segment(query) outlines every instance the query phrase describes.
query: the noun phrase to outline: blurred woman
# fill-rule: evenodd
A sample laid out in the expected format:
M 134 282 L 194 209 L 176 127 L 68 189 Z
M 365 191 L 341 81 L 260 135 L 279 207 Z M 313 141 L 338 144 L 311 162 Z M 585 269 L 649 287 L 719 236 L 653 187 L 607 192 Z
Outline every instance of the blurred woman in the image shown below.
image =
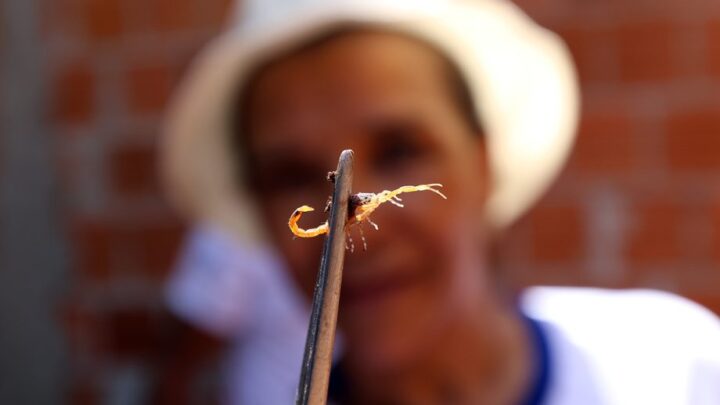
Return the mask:
M 324 173 L 335 167 L 340 150 L 355 150 L 354 189 L 359 192 L 377 192 L 407 184 L 442 183 L 447 202 L 427 192 L 405 197 L 405 208 L 381 206 L 372 217 L 381 230 L 365 232 L 369 249 L 347 255 L 339 314 L 346 351 L 333 373 L 331 398 L 341 404 L 720 404 L 720 327 L 709 311 L 678 297 L 659 292 L 537 287 L 512 295 L 502 288 L 487 256 L 493 239 L 537 200 L 558 172 L 570 148 L 577 115 L 577 88 L 569 57 L 559 38 L 535 25 L 515 7 L 503 1 L 429 0 L 425 1 L 319 0 L 290 3 L 263 0 L 249 3 L 240 20 L 199 58 L 174 104 L 169 121 L 165 165 L 170 193 L 188 215 L 227 228 L 248 251 L 270 249 L 308 298 L 314 283 L 322 240 L 294 240 L 287 228 L 287 218 L 295 207 L 305 204 L 321 207 L 331 190 Z M 307 215 L 302 221 L 324 221 L 321 215 Z M 259 391 L 274 389 L 271 380 Z

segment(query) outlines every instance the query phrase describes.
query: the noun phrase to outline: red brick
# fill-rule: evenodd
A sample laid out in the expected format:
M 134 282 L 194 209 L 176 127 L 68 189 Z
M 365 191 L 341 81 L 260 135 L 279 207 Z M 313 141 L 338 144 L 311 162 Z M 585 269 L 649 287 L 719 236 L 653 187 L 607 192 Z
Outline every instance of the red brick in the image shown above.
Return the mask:
M 630 82 L 640 82 L 663 81 L 671 79 L 678 71 L 676 62 L 673 57 L 672 48 L 672 43 L 675 33 L 671 24 L 666 20 L 626 23 L 620 26 L 616 31 L 620 79 Z
M 123 0 L 83 0 L 84 13 L 83 17 L 85 25 L 86 33 L 90 38 L 103 41 L 103 40 L 114 39 L 120 36 L 125 27 L 125 22 L 123 16 Z
M 162 326 L 155 315 L 144 307 L 117 309 L 103 315 L 103 337 L 104 344 L 103 351 L 116 359 L 141 358 L 146 358 L 152 355 L 162 342 Z
M 87 123 L 92 117 L 94 113 L 95 93 L 96 77 L 90 65 L 84 62 L 77 62 L 60 67 L 55 74 L 52 87 L 52 102 L 53 118 L 58 122 L 62 124 L 80 124 Z
M 171 0 L 155 0 L 151 1 L 139 0 L 134 0 L 136 7 L 142 10 L 142 16 L 144 27 L 147 31 L 162 33 L 175 32 L 192 29 L 197 27 L 201 20 L 201 13 L 196 8 L 204 6 L 203 2 L 192 1 L 188 0 L 183 1 Z
M 211 27 L 217 29 L 223 26 L 221 25 L 230 18 L 230 13 L 233 11 L 232 8 L 235 3 L 233 0 L 216 0 L 203 5 L 207 20 Z
M 194 29 L 210 36 L 217 34 L 224 29 L 234 15 L 232 14 L 236 1 L 232 0 L 211 0 L 202 2 L 201 10 L 193 15 L 192 21 L 188 21 Z
M 125 197 L 130 196 L 141 196 L 156 193 L 159 188 L 156 166 L 156 155 L 155 150 L 152 146 L 146 145 L 135 145 L 131 144 L 119 146 L 112 150 L 109 160 L 109 175 L 113 190 L 119 196 Z
M 186 229 L 180 223 L 171 218 L 144 217 L 99 220 L 95 222 L 80 223 L 74 227 L 80 230 L 75 233 L 82 236 L 73 238 L 74 250 L 81 253 L 78 267 L 82 274 L 92 279 L 112 282 L 112 277 L 122 271 L 136 274 L 151 282 L 155 282 L 163 280 L 174 263 Z
M 96 220 L 78 220 L 73 224 L 72 241 L 72 250 L 74 251 L 75 267 L 79 272 L 83 276 L 93 280 L 107 280 L 110 274 L 112 263 L 111 257 L 114 246 L 111 236 L 111 231 L 107 223 Z
M 74 16 L 78 14 L 78 10 L 81 8 L 77 0 L 55 0 L 53 1 L 42 1 L 37 3 L 37 11 L 39 26 L 39 32 L 43 40 L 55 38 L 59 35 L 66 35 Z
M 604 50 L 610 48 L 613 40 L 610 30 L 599 27 L 578 26 L 576 23 L 566 27 L 559 27 L 555 30 L 563 39 L 566 43 L 572 55 L 581 83 L 588 83 L 608 81 L 614 79 L 614 60 L 608 57 L 608 53 Z
M 707 68 L 710 74 L 716 77 L 720 77 L 720 19 L 715 19 L 708 23 L 706 30 L 705 40 L 706 46 L 706 57 L 708 65 Z
M 177 78 L 174 70 L 167 65 L 159 64 L 141 64 L 128 70 L 127 75 L 127 97 L 129 106 L 132 112 L 142 114 L 158 114 L 164 109 Z
M 712 234 L 712 249 L 714 257 L 713 258 L 718 266 L 720 266 L 720 198 L 715 203 L 712 212 L 711 217 L 713 233 Z M 720 300 L 720 292 L 718 297 Z
M 669 163 L 673 168 L 683 170 L 715 170 L 720 169 L 720 110 L 713 108 L 674 113 L 667 120 L 667 139 L 665 152 Z
M 173 262 L 178 247 L 182 239 L 183 230 L 180 224 L 168 219 L 123 217 L 115 219 L 103 218 L 99 219 L 79 220 L 74 225 L 73 250 L 76 254 L 77 268 L 81 276 L 93 280 L 112 282 L 115 275 L 122 271 L 127 271 L 139 273 L 151 280 L 159 280 L 165 275 Z
M 532 252 L 534 259 L 547 262 L 555 262 L 579 259 L 584 254 L 585 248 L 585 239 L 584 235 L 585 225 L 578 207 L 571 205 L 556 205 L 552 206 L 541 206 L 534 210 L 530 218 L 533 230 L 532 247 Z
M 602 175 L 624 175 L 634 168 L 637 159 L 635 145 L 635 138 L 632 132 L 632 121 L 627 113 L 615 111 L 613 112 L 587 113 L 582 116 L 579 129 L 577 142 L 570 162 L 571 168 L 587 173 Z
M 140 225 L 139 223 L 131 232 L 131 236 L 140 269 L 151 279 L 163 279 L 171 269 L 176 259 L 184 234 L 184 228 L 180 223 L 168 220 L 155 223 Z
M 131 263 L 133 267 L 124 269 L 130 271 L 139 272 L 150 281 L 158 281 L 163 279 L 174 264 L 185 234 L 185 227 L 180 222 L 170 218 L 146 218 L 140 217 L 136 219 L 127 219 L 123 222 L 117 224 L 112 235 L 112 239 L 117 252 L 124 252 L 123 264 Z
M 679 238 L 681 223 L 681 208 L 676 204 L 655 199 L 647 202 L 637 204 L 634 208 L 632 215 L 634 222 L 627 236 L 627 245 L 624 253 L 632 264 L 641 264 L 654 263 L 677 259 L 681 253 Z

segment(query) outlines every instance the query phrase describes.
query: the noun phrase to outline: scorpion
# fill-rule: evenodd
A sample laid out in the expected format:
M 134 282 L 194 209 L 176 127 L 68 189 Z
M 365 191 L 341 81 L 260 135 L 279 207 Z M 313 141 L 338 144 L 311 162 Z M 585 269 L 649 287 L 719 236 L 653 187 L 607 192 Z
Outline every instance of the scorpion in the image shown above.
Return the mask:
M 367 250 L 367 244 L 364 237 L 361 225 L 365 221 L 371 224 L 377 231 L 380 227 L 370 219 L 370 215 L 383 204 L 388 202 L 400 208 L 404 207 L 402 200 L 398 195 L 405 193 L 425 191 L 430 191 L 446 199 L 448 198 L 438 189 L 443 185 L 439 183 L 413 185 L 407 185 L 391 190 L 384 190 L 378 193 L 358 193 L 350 195 L 348 203 L 348 217 L 345 227 L 350 243 L 349 249 L 354 252 L 354 245 L 349 233 L 350 227 L 358 225 L 363 243 L 364 250 Z M 314 211 L 314 209 L 306 204 L 294 210 L 289 219 L 288 225 L 294 236 L 304 238 L 310 238 L 329 233 L 329 227 L 327 221 L 316 227 L 308 229 L 299 228 L 298 222 L 304 213 Z M 328 181 L 334 182 L 334 172 L 329 172 Z M 327 203 L 325 210 L 327 212 L 331 203 L 331 197 Z

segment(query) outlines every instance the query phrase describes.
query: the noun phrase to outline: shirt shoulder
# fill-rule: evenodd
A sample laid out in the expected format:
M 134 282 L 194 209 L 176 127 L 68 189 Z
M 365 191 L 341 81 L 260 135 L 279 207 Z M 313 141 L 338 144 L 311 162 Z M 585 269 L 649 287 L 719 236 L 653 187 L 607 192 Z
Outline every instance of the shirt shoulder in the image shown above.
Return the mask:
M 711 311 L 687 299 L 670 293 L 646 289 L 614 290 L 587 288 L 535 287 L 525 291 L 521 297 L 521 309 L 529 316 L 546 324 L 550 330 L 550 344 L 556 355 L 566 357 L 556 359 L 558 364 L 566 366 L 557 370 L 559 384 L 572 379 L 567 373 L 582 375 L 591 380 L 598 394 L 606 398 L 598 403 L 661 403 L 704 404 L 701 398 L 712 398 L 711 403 L 720 403 L 720 389 L 715 382 L 720 378 L 720 321 Z M 567 357 L 583 357 L 580 360 Z
M 260 246 L 248 246 L 216 227 L 206 225 L 193 229 L 187 238 L 174 268 L 165 285 L 166 302 L 171 311 L 181 318 L 206 331 L 227 338 L 235 338 L 242 335 L 255 334 L 260 330 L 277 329 L 276 325 L 293 325 L 306 319 L 304 302 L 292 284 L 282 263 L 274 252 Z

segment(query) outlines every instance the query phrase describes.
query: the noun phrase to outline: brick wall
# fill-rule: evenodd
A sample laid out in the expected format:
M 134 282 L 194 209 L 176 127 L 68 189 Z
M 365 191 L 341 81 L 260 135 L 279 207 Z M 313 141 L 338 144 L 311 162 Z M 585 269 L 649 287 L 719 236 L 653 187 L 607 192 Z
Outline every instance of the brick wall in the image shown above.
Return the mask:
M 62 180 L 62 204 L 66 214 L 65 229 L 74 262 L 74 280 L 59 313 L 68 333 L 72 363 L 68 396 L 71 403 L 139 403 L 152 370 L 153 358 L 165 331 L 161 316 L 161 282 L 171 264 L 182 237 L 183 228 L 163 200 L 156 175 L 156 146 L 160 121 L 166 101 L 192 57 L 221 27 L 228 4 L 226 0 L 43 0 L 41 20 L 48 59 L 46 70 L 50 90 L 47 109 L 56 141 L 56 157 Z
M 537 209 L 515 226 L 500 250 L 510 278 L 520 284 L 573 284 L 611 286 L 651 286 L 680 292 L 720 311 L 720 147 L 720 4 L 715 0 L 647 0 L 637 1 L 523 0 L 517 2 L 534 17 L 566 39 L 578 65 L 583 88 L 583 113 L 577 150 L 566 171 Z M 154 170 L 158 126 L 164 104 L 191 57 L 220 27 L 228 0 L 42 0 L 43 37 L 49 57 L 45 69 L 50 85 L 47 110 L 56 144 L 56 158 L 62 179 L 67 234 L 74 262 L 74 283 L 60 311 L 70 339 L 73 361 L 71 403 L 95 403 L 107 397 L 132 398 L 151 374 L 152 352 L 163 331 L 159 319 L 159 287 L 184 231 L 162 200 Z
M 568 168 L 537 209 L 517 225 L 503 252 L 513 279 L 523 283 L 587 284 L 613 287 L 642 286 L 661 288 L 681 293 L 720 311 L 720 158 L 720 3 L 711 0 L 609 1 L 522 0 L 517 3 L 542 24 L 559 33 L 567 42 L 578 66 L 582 87 L 583 112 L 577 146 Z

